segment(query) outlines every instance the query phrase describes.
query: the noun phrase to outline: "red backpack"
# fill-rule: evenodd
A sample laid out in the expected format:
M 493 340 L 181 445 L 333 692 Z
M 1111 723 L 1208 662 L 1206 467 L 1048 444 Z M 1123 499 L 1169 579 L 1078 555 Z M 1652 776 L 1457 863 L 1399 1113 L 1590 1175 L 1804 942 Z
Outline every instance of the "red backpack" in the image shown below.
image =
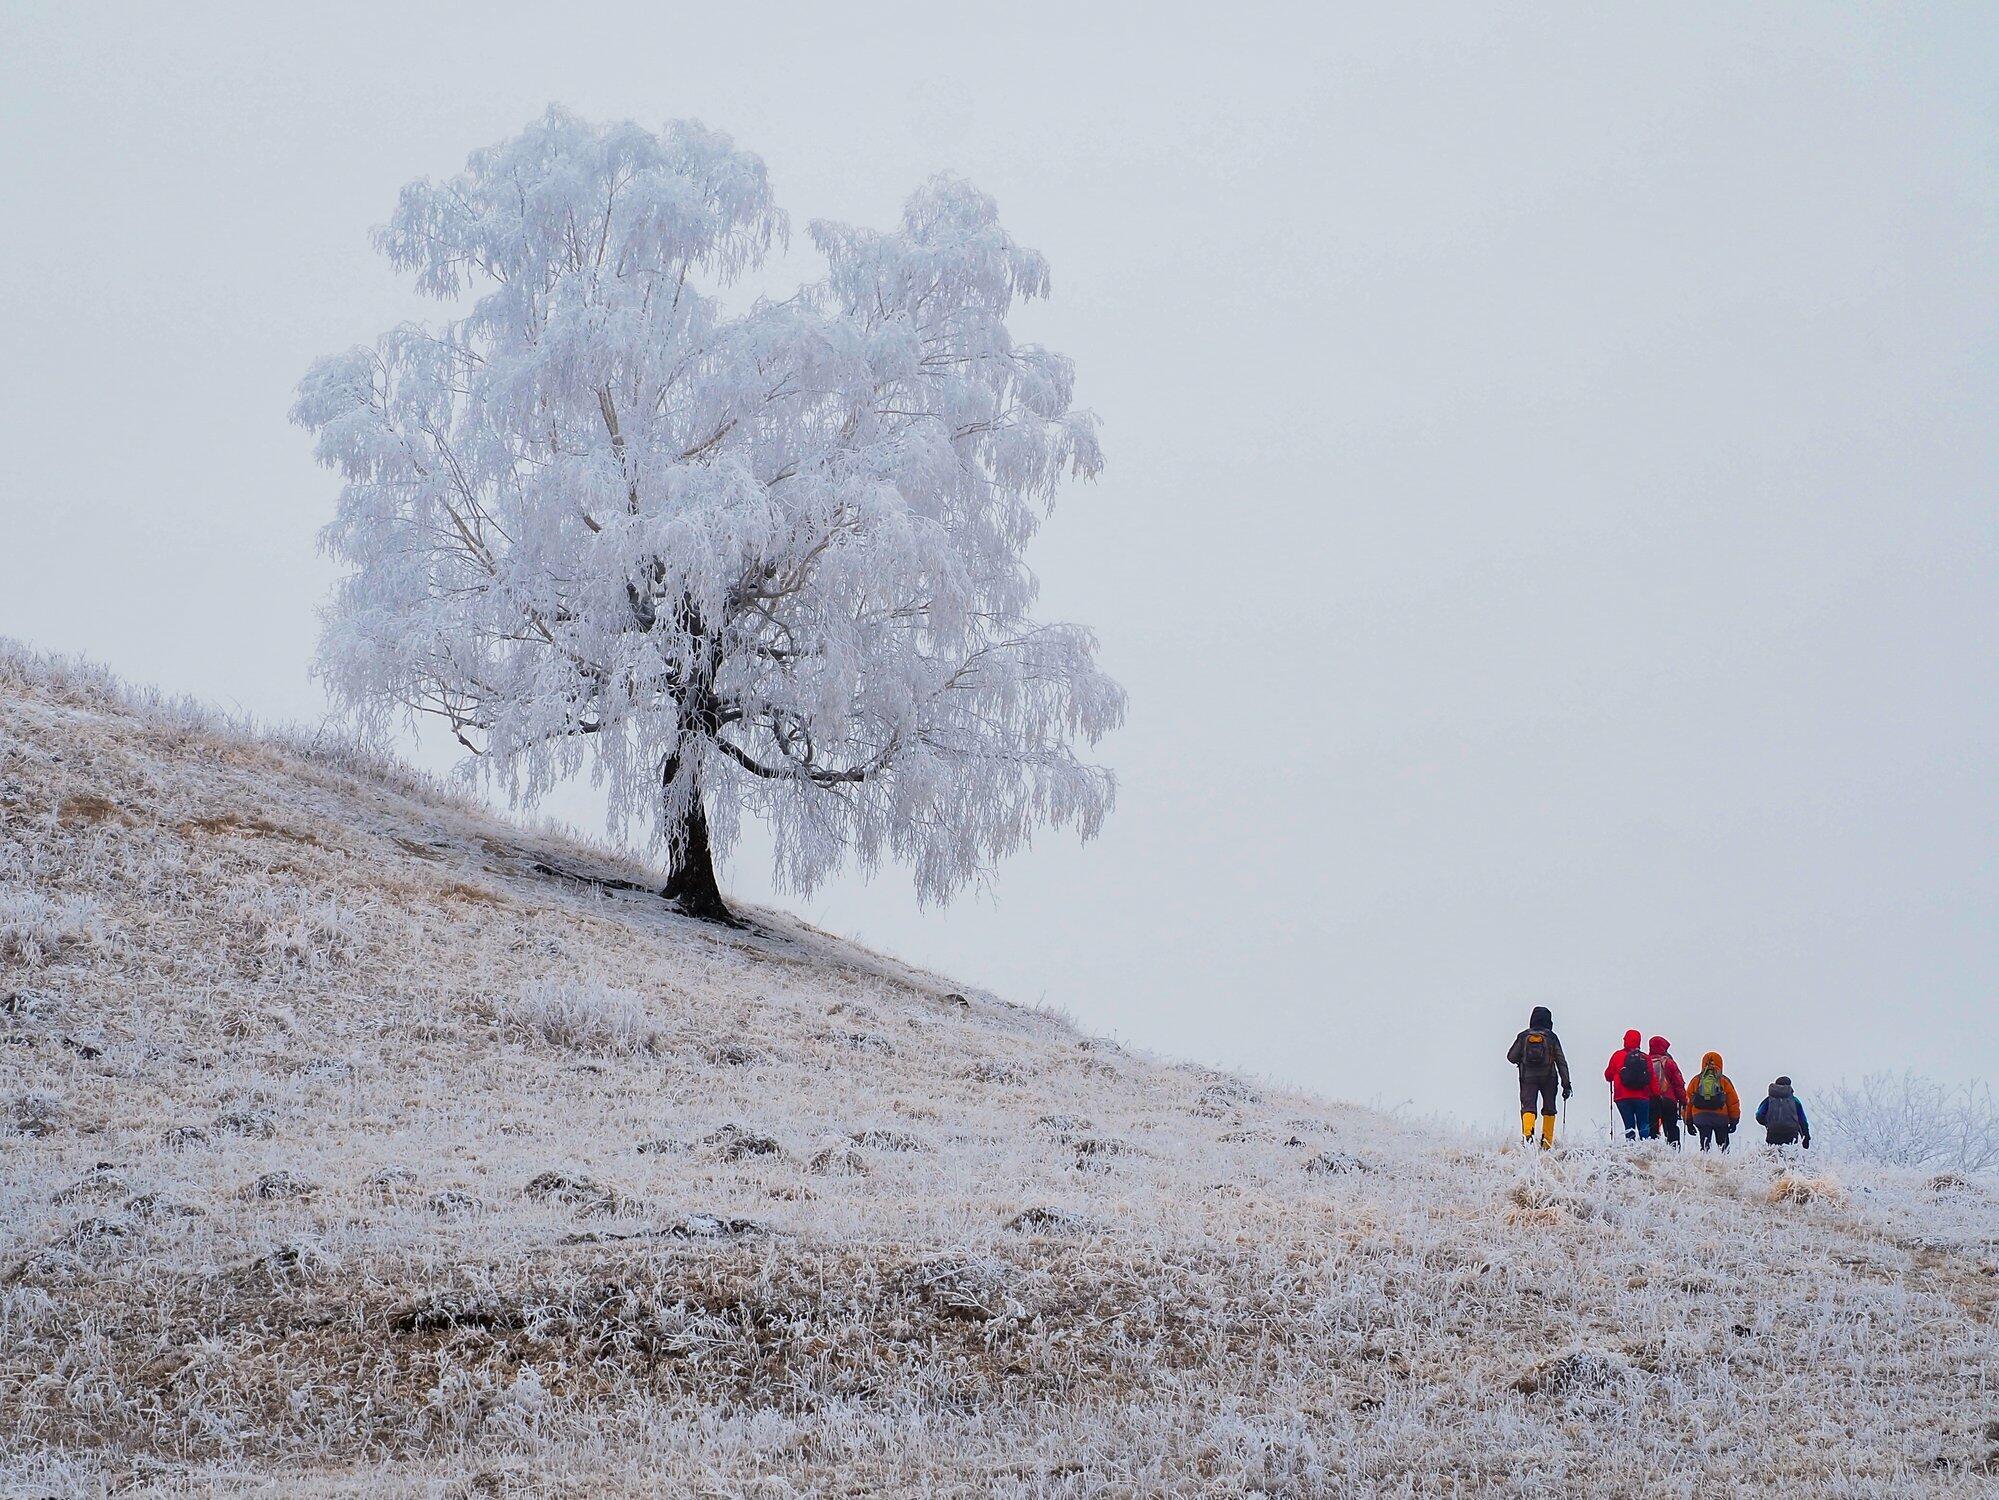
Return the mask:
M 1676 1098 L 1676 1092 L 1672 1086 L 1668 1070 L 1672 1063 L 1671 1054 L 1659 1054 L 1651 1058 L 1651 1069 L 1656 1093 L 1663 1098 Z

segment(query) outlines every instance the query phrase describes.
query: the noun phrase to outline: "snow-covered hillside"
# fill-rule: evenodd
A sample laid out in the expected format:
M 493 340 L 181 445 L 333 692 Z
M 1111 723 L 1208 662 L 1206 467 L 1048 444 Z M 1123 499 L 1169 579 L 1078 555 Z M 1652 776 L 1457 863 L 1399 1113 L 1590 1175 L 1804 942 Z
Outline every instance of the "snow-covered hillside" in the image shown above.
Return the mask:
M 1721 1160 L 1584 1146 L 1547 1157 L 1414 1131 L 1378 1115 L 1124 1052 L 1050 1016 L 951 986 L 767 912 L 746 935 L 681 920 L 636 887 L 653 878 L 595 848 L 521 829 L 349 749 L 243 734 L 193 711 L 129 696 L 103 675 L 7 652 L 0 676 L 0 1490 L 83 1495 L 119 1487 L 298 1494 L 1097 1495 L 1990 1493 L 1999 1481 L 1999 1208 L 1987 1186 L 1889 1173 L 1793 1174 L 1758 1153 Z

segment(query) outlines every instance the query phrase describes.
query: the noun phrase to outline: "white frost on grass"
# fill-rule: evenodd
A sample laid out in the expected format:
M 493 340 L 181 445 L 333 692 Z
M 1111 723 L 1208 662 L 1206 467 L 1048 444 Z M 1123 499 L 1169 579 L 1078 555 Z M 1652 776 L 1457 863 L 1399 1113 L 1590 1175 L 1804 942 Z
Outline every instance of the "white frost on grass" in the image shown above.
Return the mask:
M 90 898 L 46 894 L 22 884 L 0 884 L 0 960 L 10 960 L 33 968 L 45 965 L 73 944 L 94 941 L 102 932 L 98 903 Z
M 658 1034 L 642 996 L 593 981 L 565 978 L 538 978 L 527 983 L 518 994 L 500 1006 L 502 1018 L 514 1032 L 567 1050 L 616 1056 L 653 1051 L 658 1046 Z
M 601 1493 L 1312 1496 L 1327 1494 L 1988 1494 L 1998 1460 L 1999 1196 L 1978 1176 L 1899 1168 L 1745 1149 L 1725 1159 L 1586 1143 L 1543 1156 L 1096 1044 L 1057 1018 L 968 993 L 765 912 L 751 934 L 694 924 L 588 877 L 658 883 L 600 849 L 495 822 L 411 781 L 159 713 L 97 676 L 32 669 L 0 651 L 0 836 L 8 881 L 55 902 L 91 902 L 113 941 L 66 943 L 33 969 L 10 959 L 0 1082 L 0 1492 Z
M 241 895 L 229 909 L 229 916 L 249 930 L 259 951 L 273 962 L 314 970 L 323 969 L 347 956 L 354 946 L 359 914 L 343 905 L 337 897 L 316 898 L 303 890 L 258 890 Z

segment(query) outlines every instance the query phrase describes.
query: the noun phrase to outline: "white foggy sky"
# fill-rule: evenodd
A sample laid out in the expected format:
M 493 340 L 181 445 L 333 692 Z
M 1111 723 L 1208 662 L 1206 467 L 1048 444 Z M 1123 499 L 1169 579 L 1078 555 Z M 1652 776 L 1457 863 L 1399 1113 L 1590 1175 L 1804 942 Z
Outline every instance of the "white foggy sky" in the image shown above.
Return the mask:
M 796 227 L 818 215 L 884 225 L 925 174 L 950 167 L 997 196 L 1008 228 L 1052 258 L 1056 293 L 1023 326 L 1077 360 L 1082 398 L 1104 417 L 1108 473 L 1067 495 L 1033 551 L 1048 617 L 1087 621 L 1133 698 L 1129 725 L 1102 748 L 1123 781 L 1119 812 L 1092 846 L 1051 835 L 1000 869 L 996 897 L 923 913 L 899 872 L 789 902 L 822 923 L 1145 1046 L 1282 1077 L 1338 1095 L 1503 1122 L 1514 1105 L 1501 1054 L 1531 1003 L 1547 1002 L 1586 1080 L 1628 1023 L 1671 1036 L 1684 1060 L 1719 1045 L 1746 1092 L 1904 1063 L 1951 1079 L 1993 1071 L 1999 956 L 1994 396 L 1999 394 L 1999 12 L 1982 6 L 1543 6 L 1516 12 L 1364 5 L 82 7 L 0 4 L 0 632 L 267 717 L 318 719 L 326 705 L 307 671 L 331 567 L 314 550 L 335 487 L 284 415 L 308 361 L 426 310 L 367 246 L 405 179 L 446 173 L 556 100 L 592 117 L 700 117 L 764 156 Z M 759 850 L 745 847 L 726 877 L 739 897 L 769 899 Z M 804 238 L 774 277 L 814 272 Z M 588 823 L 581 794 L 550 810 Z

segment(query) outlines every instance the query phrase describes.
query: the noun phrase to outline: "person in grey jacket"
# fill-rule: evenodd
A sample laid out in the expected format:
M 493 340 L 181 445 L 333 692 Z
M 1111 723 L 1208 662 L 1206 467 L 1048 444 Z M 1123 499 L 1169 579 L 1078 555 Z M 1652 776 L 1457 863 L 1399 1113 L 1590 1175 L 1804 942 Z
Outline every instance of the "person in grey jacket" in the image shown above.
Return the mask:
M 1568 1099 L 1572 1092 L 1569 1068 L 1562 1046 L 1552 1027 L 1551 1011 L 1545 1006 L 1533 1007 L 1529 1027 L 1518 1034 L 1506 1058 L 1518 1068 L 1522 1139 L 1533 1140 L 1537 1106 L 1541 1129 L 1540 1144 L 1544 1151 L 1553 1146 L 1558 1109 L 1556 1091 L 1559 1085 L 1561 1099 Z
M 1801 1100 L 1797 1099 L 1791 1079 L 1787 1076 L 1779 1076 L 1770 1086 L 1766 1099 L 1759 1104 L 1755 1116 L 1757 1123 L 1765 1127 L 1767 1144 L 1781 1146 L 1799 1144 L 1810 1150 L 1811 1141 L 1809 1121 Z

